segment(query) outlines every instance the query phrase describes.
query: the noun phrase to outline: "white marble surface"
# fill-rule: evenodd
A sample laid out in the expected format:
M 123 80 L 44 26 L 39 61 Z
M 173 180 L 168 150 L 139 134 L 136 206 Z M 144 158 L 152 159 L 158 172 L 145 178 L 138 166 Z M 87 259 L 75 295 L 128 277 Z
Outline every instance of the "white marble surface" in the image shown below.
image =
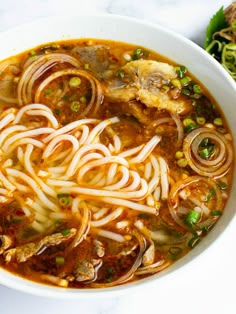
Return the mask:
M 175 273 L 170 275 L 164 280 L 157 281 L 141 290 L 132 290 L 122 295 L 102 298 L 70 300 L 54 300 L 28 295 L 0 286 L 0 314 L 22 313 L 27 314 L 66 314 L 71 313 L 80 314 L 117 314 L 166 313 L 197 314 L 201 313 L 218 314 L 224 313 L 231 314 L 236 313 L 235 289 L 236 275 L 235 267 L 236 261 L 236 251 L 227 240 L 235 237 L 235 220 L 217 242 L 212 245 L 208 251 L 186 266 L 176 281 Z M 138 17 L 138 18 L 161 24 L 180 33 L 201 45 L 203 41 L 206 24 L 214 12 L 222 5 L 227 6 L 231 1 L 221 0 L 199 0 L 195 1 L 187 0 L 69 0 L 62 1 L 55 0 L 0 0 L 0 31 L 4 31 L 16 25 L 50 15 L 75 15 L 82 12 L 101 12 Z M 217 251 L 220 246 L 220 252 Z

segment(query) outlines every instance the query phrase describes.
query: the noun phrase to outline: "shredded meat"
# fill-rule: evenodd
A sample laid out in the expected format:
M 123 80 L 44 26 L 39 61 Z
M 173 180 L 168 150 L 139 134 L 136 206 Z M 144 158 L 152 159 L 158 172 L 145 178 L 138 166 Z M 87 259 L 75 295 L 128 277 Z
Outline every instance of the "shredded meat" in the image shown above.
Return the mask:
M 0 255 L 4 253 L 5 249 L 6 250 L 12 245 L 13 241 L 9 236 L 5 235 L 0 235 Z

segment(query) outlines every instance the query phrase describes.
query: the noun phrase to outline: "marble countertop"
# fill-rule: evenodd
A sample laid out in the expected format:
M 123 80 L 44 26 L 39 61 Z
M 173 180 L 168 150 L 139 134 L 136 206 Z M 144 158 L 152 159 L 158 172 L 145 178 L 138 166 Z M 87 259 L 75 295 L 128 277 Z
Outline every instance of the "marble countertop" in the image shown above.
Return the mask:
M 232 224 L 218 241 L 217 245 L 212 245 L 210 249 L 199 257 L 191 266 L 187 266 L 183 276 L 180 281 L 174 280 L 175 274 L 168 275 L 166 280 L 157 281 L 144 289 L 126 292 L 125 294 L 116 296 L 91 299 L 65 300 L 55 300 L 29 295 L 0 286 L 0 314 L 22 313 L 27 314 L 66 314 L 70 313 L 81 314 L 117 314 L 166 313 L 175 313 L 188 314 L 210 313 L 219 314 L 224 313 L 231 314 L 236 313 L 236 307 L 234 285 L 236 281 L 236 274 L 235 270 L 236 254 L 232 255 L 232 247 L 225 241 L 225 237 L 235 237 L 235 231 Z M 185 0 L 70 0 L 63 1 L 52 0 L 0 0 L 0 31 L 6 30 L 17 25 L 50 15 L 75 15 L 79 13 L 89 13 L 101 12 L 131 16 L 157 23 L 184 35 L 202 46 L 206 26 L 210 18 L 222 5 L 227 6 L 232 1 L 220 0 L 199 0 L 195 1 Z M 203 273 L 194 270 L 198 269 L 198 264 L 204 265 Z M 217 252 L 219 245 L 223 248 L 222 252 Z

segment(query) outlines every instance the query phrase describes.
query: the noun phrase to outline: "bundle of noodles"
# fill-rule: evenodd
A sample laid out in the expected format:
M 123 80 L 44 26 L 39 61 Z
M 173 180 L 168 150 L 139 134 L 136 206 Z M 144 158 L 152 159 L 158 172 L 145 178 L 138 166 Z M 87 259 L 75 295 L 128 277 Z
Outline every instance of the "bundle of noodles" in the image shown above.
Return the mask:
M 32 226 L 39 232 L 44 232 L 53 224 L 53 220 L 66 217 L 77 213 L 82 222 L 82 226 L 74 245 L 78 245 L 83 237 L 89 231 L 88 224 L 92 231 L 114 237 L 120 242 L 124 241 L 123 236 L 118 234 L 112 235 L 105 232 L 104 226 L 110 221 L 119 217 L 125 208 L 132 210 L 144 212 L 154 215 L 158 214 L 157 202 L 161 199 L 166 200 L 168 196 L 169 185 L 168 180 L 168 167 L 164 158 L 156 155 L 155 148 L 162 138 L 154 135 L 147 143 L 121 152 L 121 141 L 118 135 L 111 131 L 111 142 L 106 146 L 101 142 L 100 135 L 105 130 L 120 120 L 116 117 L 102 121 L 95 119 L 83 119 L 75 121 L 61 128 L 51 111 L 47 106 L 40 104 L 32 104 L 13 111 L 5 111 L 0 122 L 1 163 L 0 178 L 2 185 L 1 192 L 1 202 L 11 202 L 14 198 L 19 203 L 26 215 L 33 217 Z M 101 204 L 101 210 L 108 213 L 104 218 L 94 221 L 94 214 L 99 219 L 99 209 Z M 30 114 L 32 123 L 34 116 L 38 118 L 33 123 L 27 125 L 27 118 Z M 71 208 L 69 212 L 65 208 Z

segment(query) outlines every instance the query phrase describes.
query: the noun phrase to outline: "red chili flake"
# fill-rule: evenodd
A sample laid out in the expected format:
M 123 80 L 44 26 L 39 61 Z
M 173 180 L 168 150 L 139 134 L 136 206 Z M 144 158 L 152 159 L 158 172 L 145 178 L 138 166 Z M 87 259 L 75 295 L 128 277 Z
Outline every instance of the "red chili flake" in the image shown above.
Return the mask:
M 25 214 L 23 210 L 21 209 L 17 209 L 15 212 L 16 215 L 19 216 L 24 216 Z
M 169 200 L 171 206 L 176 206 L 177 204 L 176 200 L 172 198 Z
M 111 57 L 112 61 L 117 62 L 119 61 L 118 58 L 116 58 L 113 54 Z
M 9 106 L 5 106 L 4 108 L 3 106 L 3 111 L 10 109 L 10 107 Z

